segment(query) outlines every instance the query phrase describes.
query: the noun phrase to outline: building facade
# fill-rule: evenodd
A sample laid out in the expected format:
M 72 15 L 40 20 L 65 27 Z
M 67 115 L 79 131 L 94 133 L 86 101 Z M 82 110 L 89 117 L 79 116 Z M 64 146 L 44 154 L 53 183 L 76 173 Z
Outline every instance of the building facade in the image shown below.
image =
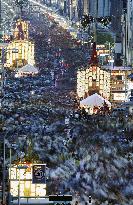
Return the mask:
M 3 92 L 4 78 L 4 64 L 5 54 L 5 50 L 8 45 L 8 43 L 0 43 L 0 107 L 1 105 L 1 100 Z
M 121 67 L 115 66 L 114 67 L 110 66 L 103 66 L 103 68 L 108 69 L 109 69 L 111 74 L 110 79 L 110 101 L 114 103 L 125 102 L 125 101 L 129 101 L 130 96 L 131 92 L 131 85 L 131 79 L 128 78 L 128 77 L 132 72 L 132 67 L 128 67 L 122 66 Z
M 91 16 L 95 16 L 99 17 L 106 16 L 110 16 L 110 9 L 111 3 L 110 5 L 110 0 L 88 0 L 89 2 L 89 12 Z
M 122 48 L 123 48 L 122 50 L 124 58 L 125 63 L 126 65 L 130 65 L 133 66 L 133 17 L 132 19 L 133 13 L 133 2 L 132 0 L 128 0 L 127 3 L 127 8 L 124 13 L 123 11 L 122 20 Z
M 110 0 L 110 5 L 111 3 L 110 10 L 110 14 L 112 19 L 111 22 L 111 26 L 113 31 L 117 33 L 120 33 L 121 31 L 121 17 L 123 10 L 123 0 L 116 0 L 118 1 L 114 0 Z
M 111 10 L 110 11 L 112 20 L 111 21 L 111 28 L 112 30 L 115 34 L 115 41 L 116 45 L 115 54 L 115 60 L 114 65 L 119 66 L 125 65 L 126 66 L 131 65 L 131 62 L 129 61 L 130 57 L 130 54 L 127 49 L 129 46 L 129 42 L 130 34 L 129 30 L 131 19 L 132 1 L 133 0 L 110 0 L 111 6 Z

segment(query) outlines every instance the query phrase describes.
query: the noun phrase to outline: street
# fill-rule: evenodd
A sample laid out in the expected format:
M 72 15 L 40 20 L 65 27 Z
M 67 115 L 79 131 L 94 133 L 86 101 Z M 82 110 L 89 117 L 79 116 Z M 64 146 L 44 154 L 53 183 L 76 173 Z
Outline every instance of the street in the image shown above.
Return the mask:
M 132 152 L 133 144 L 132 138 L 133 126 L 133 116 L 129 109 L 117 109 L 116 107 L 108 108 L 104 99 L 104 106 L 102 108 L 96 108 L 99 112 L 90 115 L 85 108 L 80 106 L 80 98 L 77 93 L 77 71 L 82 68 L 89 66 L 90 54 L 93 60 L 92 49 L 89 43 L 87 44 L 74 37 L 77 30 L 76 26 L 73 28 L 72 22 L 66 18 L 65 20 L 51 8 L 43 5 L 42 1 L 37 1 L 29 0 L 33 5 L 40 5 L 35 10 L 34 6 L 31 14 L 26 7 L 23 12 L 22 18 L 16 27 L 14 25 L 14 39 L 10 41 L 11 48 L 17 44 L 18 53 L 9 55 L 8 50 L 4 50 L 8 55 L 1 60 L 6 61 L 9 57 L 9 62 L 12 62 L 13 66 L 8 67 L 6 63 L 2 62 L 4 70 L 4 83 L 2 92 L 4 92 L 1 105 L 0 115 L 0 185 L 2 185 L 2 172 L 1 170 L 5 170 L 5 192 L 8 193 L 9 188 L 19 200 L 14 200 L 13 204 L 33 204 L 48 204 L 41 199 L 32 199 L 37 190 L 41 191 L 40 196 L 45 195 L 45 191 L 47 196 L 52 195 L 72 195 L 72 202 L 67 204 L 77 204 L 84 205 L 88 204 L 103 205 L 133 205 L 133 198 L 132 200 L 133 189 L 132 181 L 133 175 L 133 156 Z M 43 191 L 36 184 L 34 191 L 31 190 L 32 178 L 27 178 L 26 174 L 31 177 L 32 169 L 31 167 L 26 168 L 21 175 L 11 170 L 13 179 L 16 183 L 13 187 L 9 187 L 9 168 L 17 166 L 16 171 L 18 168 L 18 163 L 23 164 L 46 164 L 46 186 Z M 15 74 L 20 70 L 22 63 L 26 64 L 31 57 L 35 59 L 35 64 L 28 66 L 37 70 L 37 73 L 24 71 L 20 76 Z M 94 80 L 91 87 L 99 81 L 94 77 L 94 73 L 98 73 L 94 66 L 92 77 Z M 72 36 L 70 29 L 75 29 Z M 32 197 L 24 200 L 23 196 Z M 24 59 L 24 57 L 27 55 L 29 59 Z M 18 69 L 13 69 L 15 64 Z M 3 169 L 3 162 L 6 164 Z M 86 89 L 88 85 L 85 81 Z M 3 147 L 3 143 L 5 147 L 5 153 Z M 32 41 L 33 47 L 30 46 Z M 68 28 L 64 28 L 67 24 Z M 21 47 L 22 51 L 18 51 Z M 31 54 L 27 54 L 30 50 Z M 88 201 L 91 197 L 91 202 Z M 28 33 L 26 38 L 26 32 Z

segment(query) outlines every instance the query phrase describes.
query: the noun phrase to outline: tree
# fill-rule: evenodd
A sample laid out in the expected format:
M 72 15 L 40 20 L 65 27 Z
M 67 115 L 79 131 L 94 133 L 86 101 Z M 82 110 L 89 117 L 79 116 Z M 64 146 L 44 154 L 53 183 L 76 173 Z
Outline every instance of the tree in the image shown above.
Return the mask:
M 109 33 L 103 33 L 97 32 L 97 44 L 105 44 L 106 41 L 107 43 L 107 41 L 111 43 L 112 45 L 114 43 L 114 39 L 112 37 Z

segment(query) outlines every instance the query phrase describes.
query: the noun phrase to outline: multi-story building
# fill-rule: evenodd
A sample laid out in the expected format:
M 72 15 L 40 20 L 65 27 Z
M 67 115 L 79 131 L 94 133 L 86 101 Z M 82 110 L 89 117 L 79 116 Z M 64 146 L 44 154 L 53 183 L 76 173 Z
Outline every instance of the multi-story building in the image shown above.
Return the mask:
M 4 82 L 3 75 L 4 77 L 4 71 L 3 66 L 4 68 L 4 62 L 3 62 L 5 57 L 4 54 L 4 50 L 7 46 L 9 44 L 5 43 L 0 43 L 0 99 L 2 95 L 2 90 Z
M 99 0 L 98 3 L 98 17 L 103 16 L 110 16 L 110 0 Z
M 129 0 L 127 2 L 127 9 L 123 12 L 122 19 L 122 48 L 123 48 L 122 50 L 124 58 L 124 63 L 128 65 L 133 65 L 133 18 L 132 20 L 133 12 L 133 1 Z
M 82 0 L 78 0 L 77 4 L 78 12 L 78 16 L 79 20 L 82 19 L 83 13 L 83 1 Z
M 87 14 L 88 16 L 89 10 L 89 0 L 83 0 L 83 14 Z
M 99 17 L 106 16 L 110 16 L 110 0 L 89 0 L 89 11 L 90 15 Z
M 118 1 L 114 0 L 110 0 L 111 5 L 110 10 L 110 14 L 112 19 L 111 20 L 111 26 L 113 31 L 117 33 L 121 33 L 121 17 L 123 10 L 123 0 L 116 0 Z
M 130 67 L 120 66 L 122 67 L 114 66 L 115 67 L 109 66 L 103 66 L 104 69 L 109 69 L 111 74 L 110 81 L 110 101 L 114 103 L 122 102 L 127 101 L 129 100 L 130 94 L 128 93 L 131 93 L 131 86 L 131 81 L 128 77 L 131 73 L 132 72 L 132 68 Z
M 114 61 L 115 59 L 114 64 L 117 66 L 122 66 L 123 63 L 121 58 L 122 58 L 122 29 L 121 20 L 121 16 L 123 12 L 123 0 L 112 0 L 110 1 L 111 5 L 110 9 L 111 21 L 111 28 L 113 32 L 114 34 L 115 32 L 115 50 Z

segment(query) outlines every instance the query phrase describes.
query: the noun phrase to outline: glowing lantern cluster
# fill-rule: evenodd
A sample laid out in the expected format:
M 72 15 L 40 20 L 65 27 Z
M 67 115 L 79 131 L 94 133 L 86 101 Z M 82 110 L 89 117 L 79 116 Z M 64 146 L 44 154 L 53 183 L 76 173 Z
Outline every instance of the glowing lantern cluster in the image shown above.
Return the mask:
M 25 40 L 29 38 L 29 32 L 28 29 L 29 31 L 29 26 L 28 22 L 24 21 L 23 21 L 20 19 L 18 19 L 15 25 L 15 28 L 13 34 L 14 40 Z
M 80 98 L 83 97 L 85 97 L 94 93 L 98 93 L 105 98 L 108 99 L 110 98 L 110 71 L 103 69 L 98 66 L 92 65 L 94 66 L 90 66 L 90 68 L 85 68 L 78 70 L 77 75 L 77 93 Z
M 28 30 L 28 23 L 24 21 L 20 20 L 19 19 L 16 23 L 16 25 L 14 31 L 14 40 L 7 46 L 6 55 L 6 64 L 5 66 L 11 69 L 18 68 L 16 67 L 21 67 L 27 64 L 35 65 L 34 54 L 34 43 L 27 38 L 29 37 Z M 14 48 L 17 50 L 19 51 L 17 52 L 13 52 Z

